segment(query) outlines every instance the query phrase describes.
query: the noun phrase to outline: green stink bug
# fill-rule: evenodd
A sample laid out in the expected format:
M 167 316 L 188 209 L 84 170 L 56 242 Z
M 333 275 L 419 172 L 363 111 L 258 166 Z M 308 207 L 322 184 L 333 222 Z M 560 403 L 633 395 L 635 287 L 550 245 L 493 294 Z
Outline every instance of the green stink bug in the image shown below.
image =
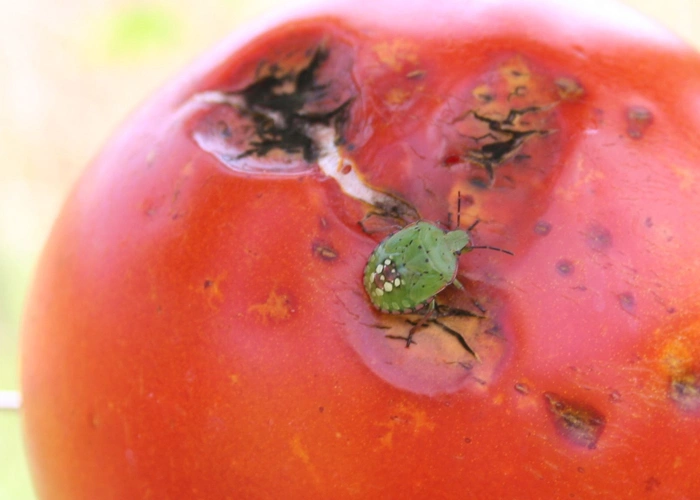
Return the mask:
M 459 254 L 478 248 L 486 248 L 512 254 L 511 252 L 494 247 L 473 245 L 470 232 L 476 225 L 478 221 L 466 230 L 458 229 L 450 231 L 442 229 L 432 222 L 420 221 L 408 225 L 380 242 L 369 257 L 364 273 L 364 286 L 372 304 L 382 312 L 397 314 L 408 314 L 425 311 L 423 319 L 414 325 L 405 339 L 408 348 L 412 342 L 412 336 L 418 329 L 424 327 L 428 318 L 437 312 L 436 296 L 448 286 L 452 284 L 461 289 L 464 289 L 457 279 Z M 475 354 L 458 333 L 439 324 L 449 333 L 457 337 L 463 347 L 471 353 Z M 458 198 L 458 227 L 460 199 Z
M 418 221 L 389 236 L 376 247 L 369 259 L 365 270 L 364 279 L 365 288 L 374 306 L 384 312 L 397 314 L 415 312 L 430 304 L 438 293 L 456 280 L 458 255 L 472 242 L 468 232 L 461 230 L 445 232 L 436 225 L 426 221 Z

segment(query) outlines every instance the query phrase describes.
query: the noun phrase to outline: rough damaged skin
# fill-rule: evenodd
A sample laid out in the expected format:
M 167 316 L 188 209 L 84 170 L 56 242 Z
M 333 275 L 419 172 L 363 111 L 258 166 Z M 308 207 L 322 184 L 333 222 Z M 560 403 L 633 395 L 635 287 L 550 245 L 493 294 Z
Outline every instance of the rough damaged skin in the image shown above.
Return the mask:
M 576 7 L 538 1 L 401 2 L 357 0 L 295 14 L 294 21 L 239 34 L 210 53 L 151 99 L 114 138 L 81 178 L 59 217 L 38 269 L 25 317 L 22 379 L 28 452 L 39 498 L 624 498 L 694 498 L 700 490 L 700 227 L 699 178 L 700 56 L 670 34 L 608 1 Z M 465 290 L 448 287 L 438 295 L 442 323 L 461 334 L 479 356 L 478 361 L 434 323 L 416 333 L 410 350 L 400 340 L 421 317 L 382 313 L 372 306 L 363 289 L 363 272 L 370 253 L 387 234 L 420 218 L 449 226 L 458 191 L 462 193 L 462 219 L 481 221 L 471 234 L 475 244 L 509 249 L 515 256 L 477 250 L 460 256 L 458 277 Z

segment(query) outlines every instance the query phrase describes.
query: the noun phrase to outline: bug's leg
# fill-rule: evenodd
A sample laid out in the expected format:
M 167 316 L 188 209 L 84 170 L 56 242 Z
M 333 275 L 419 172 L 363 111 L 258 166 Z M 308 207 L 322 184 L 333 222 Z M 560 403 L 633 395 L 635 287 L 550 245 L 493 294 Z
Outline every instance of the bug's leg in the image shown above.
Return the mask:
M 429 322 L 429 317 L 436 315 L 436 303 L 434 299 L 429 303 L 426 312 L 411 328 L 408 333 L 406 337 L 401 336 L 387 335 L 386 338 L 405 340 L 406 342 L 406 348 L 409 348 L 411 344 L 415 344 L 416 343 L 413 339 L 414 334 L 419 330 L 427 326 Z
M 384 337 L 391 339 L 402 340 L 406 342 L 406 348 L 409 348 L 411 344 L 416 344 L 416 342 L 412 340 L 412 335 L 410 332 L 409 335 L 405 337 L 404 336 L 394 335 L 387 335 Z
M 370 235 L 376 233 L 382 233 L 395 231 L 400 229 L 406 225 L 406 221 L 399 217 L 378 209 L 369 211 L 358 223 L 364 233 Z
M 448 334 L 456 338 L 462 347 L 474 357 L 477 361 L 481 361 L 478 355 L 469 345 L 461 334 L 457 331 L 440 322 L 436 318 L 430 321 L 439 326 Z

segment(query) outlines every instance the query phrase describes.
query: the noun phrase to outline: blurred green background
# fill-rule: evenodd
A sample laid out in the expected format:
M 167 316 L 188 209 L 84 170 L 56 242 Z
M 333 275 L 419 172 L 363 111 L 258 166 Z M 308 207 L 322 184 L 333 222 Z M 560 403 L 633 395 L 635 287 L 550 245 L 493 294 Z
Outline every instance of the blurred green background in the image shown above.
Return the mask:
M 18 390 L 18 348 L 22 306 L 34 265 L 63 199 L 80 172 L 113 130 L 131 110 L 188 62 L 240 25 L 290 2 L 279 0 L 180 0 L 169 1 L 87 0 L 26 0 L 22 2 L 4 0 L 0 22 L 0 240 L 0 390 Z M 19 411 L 0 410 L 0 500 L 34 499 L 22 449 Z M 693 0 L 626 0 L 629 4 L 655 18 L 696 46 L 700 48 L 700 3 Z

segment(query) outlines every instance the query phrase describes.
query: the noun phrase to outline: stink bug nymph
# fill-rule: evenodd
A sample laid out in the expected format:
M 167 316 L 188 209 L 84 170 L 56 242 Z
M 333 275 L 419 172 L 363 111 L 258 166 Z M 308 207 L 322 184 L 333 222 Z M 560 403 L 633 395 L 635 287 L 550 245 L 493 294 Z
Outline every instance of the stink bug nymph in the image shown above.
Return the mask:
M 413 326 L 405 339 L 408 347 L 412 342 L 412 336 L 418 329 L 424 326 L 431 314 L 436 314 L 436 295 L 451 284 L 464 289 L 457 279 L 459 255 L 477 248 L 487 248 L 513 254 L 499 248 L 473 245 L 470 233 L 478 221 L 467 229 L 444 230 L 434 223 L 426 221 L 419 221 L 408 225 L 380 242 L 369 257 L 364 274 L 364 286 L 373 305 L 382 312 L 396 314 L 407 314 L 425 312 L 423 319 Z M 458 340 L 470 353 L 475 354 L 460 335 Z M 457 226 L 459 226 L 459 197 L 458 208 Z

